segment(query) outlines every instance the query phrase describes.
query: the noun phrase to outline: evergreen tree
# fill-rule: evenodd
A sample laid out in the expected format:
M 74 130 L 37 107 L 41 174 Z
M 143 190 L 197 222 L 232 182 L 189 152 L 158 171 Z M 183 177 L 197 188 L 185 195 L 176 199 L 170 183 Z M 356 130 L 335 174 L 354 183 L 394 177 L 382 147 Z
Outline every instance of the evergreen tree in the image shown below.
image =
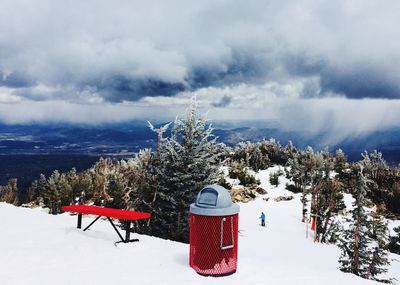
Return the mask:
M 115 208 L 120 209 L 125 209 L 126 207 L 125 203 L 124 196 L 127 186 L 127 182 L 125 178 L 121 172 L 117 172 L 112 174 L 108 177 L 107 192 L 110 197 L 105 203 L 105 207 Z
M 337 149 L 334 156 L 334 169 L 340 176 L 346 166 L 347 160 L 345 154 L 342 149 Z
M 122 195 L 123 207 L 127 209 L 132 209 L 137 210 L 138 205 L 143 204 L 138 198 L 137 194 L 146 182 L 145 179 L 145 170 L 142 166 L 141 162 L 141 158 L 143 151 L 140 151 L 135 157 L 130 159 L 126 161 L 122 160 L 119 164 L 119 173 L 121 173 L 124 181 Z
M 68 204 L 62 204 L 65 205 L 74 204 L 77 200 L 79 197 L 79 180 L 80 182 L 79 175 L 74 167 L 71 170 L 66 173 L 65 174 L 64 179 L 66 184 L 68 184 L 68 188 L 66 192 L 68 198 Z
M 89 202 L 93 196 L 94 191 L 94 187 L 92 177 L 90 171 L 84 171 L 77 176 L 77 180 L 73 183 L 74 202 L 77 204 L 85 204 Z
M 394 229 L 395 234 L 394 236 L 390 236 L 390 242 L 388 247 L 391 252 L 398 254 L 400 254 L 400 226 L 395 228 Z
M 218 160 L 214 151 L 216 138 L 212 134 L 212 127 L 206 125 L 206 121 L 197 113 L 197 107 L 194 99 L 187 113 L 186 118 L 182 120 L 176 119 L 173 127 L 171 137 L 163 140 L 160 146 L 159 157 L 160 166 L 157 177 L 158 192 L 153 205 L 152 221 L 151 226 L 153 234 L 175 240 L 188 242 L 189 234 L 189 205 L 194 202 L 197 194 L 205 185 L 212 183 L 218 178 Z
M 367 204 L 366 196 L 367 192 L 367 188 L 366 179 L 363 174 L 361 170 L 358 174 L 355 196 L 355 200 L 353 203 L 352 218 L 350 221 L 349 228 L 345 230 L 340 246 L 342 251 L 342 254 L 339 260 L 341 265 L 340 269 L 345 272 L 349 272 L 364 278 L 369 278 L 369 267 L 371 260 L 370 248 L 372 243 L 371 234 L 371 225 L 367 218 L 367 214 L 365 208 Z
M 342 191 L 343 187 L 341 183 L 337 180 L 332 178 L 326 177 L 313 190 L 314 200 L 312 211 L 317 214 L 317 227 L 318 239 L 322 242 L 334 242 L 337 240 L 338 232 L 336 230 L 340 229 L 337 221 L 336 216 L 339 212 L 345 208 Z
M 293 158 L 288 160 L 289 171 L 288 172 L 288 178 L 291 178 L 295 183 L 295 187 L 301 189 L 302 195 L 301 201 L 302 203 L 302 222 L 306 222 L 307 212 L 307 206 L 309 201 L 307 196 L 310 192 L 308 186 L 314 187 L 318 182 L 321 178 L 322 157 L 321 154 L 315 154 L 311 147 L 307 147 L 307 149 L 303 152 L 299 152 L 294 154 Z
M 282 165 L 286 165 L 289 159 L 293 159 L 294 153 L 298 152 L 298 151 L 293 144 L 294 143 L 290 140 L 289 139 L 288 143 L 283 150 L 285 154 L 286 159 L 287 159 L 285 164 Z
M 111 174 L 115 172 L 111 159 L 105 159 L 101 158 L 90 170 L 92 176 L 93 188 L 92 198 L 95 205 L 103 206 L 111 200 L 112 200 L 111 196 L 108 194 L 107 189 L 108 183 L 108 179 Z
M 362 155 L 363 159 L 361 162 L 365 170 L 364 172 L 369 175 L 370 175 L 370 178 L 376 180 L 380 178 L 379 176 L 383 173 L 383 169 L 384 170 L 388 167 L 386 162 L 383 157 L 382 153 L 377 151 L 377 150 L 372 151 L 374 152 L 368 153 L 366 150 Z
M 306 173 L 305 166 L 302 162 L 302 156 L 303 156 L 302 152 L 299 152 L 294 154 L 293 158 L 288 160 L 288 165 L 289 167 L 287 173 L 287 178 L 291 179 L 294 183 L 295 189 L 300 189 L 300 192 L 302 192 L 301 203 L 302 201 L 302 221 L 304 222 L 306 219 L 306 207 L 307 201 L 306 194 L 307 196 L 306 189 L 305 189 L 307 181 L 307 177 Z
M 57 169 L 55 170 L 48 179 L 45 188 L 44 186 L 43 197 L 43 201 L 44 205 L 48 207 L 50 212 L 50 214 L 58 214 L 60 211 L 61 202 L 60 189 L 60 180 L 61 176 Z
M 74 199 L 72 193 L 72 188 L 68 180 L 67 175 L 68 174 L 62 173 L 60 176 L 57 187 L 58 187 L 59 195 L 59 205 L 60 209 L 62 205 L 68 205 L 72 204 Z
M 289 157 L 288 154 L 278 141 L 272 138 L 269 140 L 263 140 L 260 144 L 261 151 L 263 154 L 267 154 L 268 157 L 272 166 L 274 164 L 279 165 L 286 165 Z
M 232 150 L 231 159 L 229 162 L 232 164 L 236 162 L 244 163 L 246 167 L 250 167 L 255 171 L 268 168 L 271 164 L 269 157 L 266 141 L 255 143 L 250 142 L 246 142 L 241 142 L 236 145 Z
M 304 173 L 304 169 L 303 165 L 300 164 L 300 159 L 301 153 L 299 152 L 293 154 L 293 158 L 292 158 L 288 160 L 288 167 L 286 173 L 286 177 L 294 182 L 294 187 L 302 192 L 302 187 L 304 178 L 303 177 Z
M 318 154 L 318 158 L 321 162 L 317 166 L 316 170 L 317 174 L 315 174 L 313 180 L 316 185 L 312 187 L 311 191 L 312 197 L 312 206 L 311 208 L 313 213 L 317 214 L 316 222 L 317 226 L 318 239 L 322 242 L 335 242 L 339 233 L 336 230 L 340 229 L 336 216 L 339 212 L 345 208 L 342 191 L 343 187 L 342 183 L 336 179 L 330 176 L 334 169 L 334 159 L 326 150 Z
M 159 151 L 153 152 L 148 149 L 140 151 L 137 157 L 138 169 L 142 170 L 142 182 L 137 191 L 133 192 L 133 200 L 138 202 L 137 204 L 135 201 L 135 208 L 144 211 L 153 212 L 154 208 L 154 204 L 156 200 L 158 192 L 159 177 L 162 172 L 162 164 L 160 159 L 160 155 Z M 151 219 L 154 220 L 154 217 Z
M 374 241 L 372 248 L 372 254 L 371 261 L 368 268 L 368 278 L 373 279 L 379 281 L 385 281 L 387 282 L 391 280 L 380 279 L 378 274 L 387 273 L 387 266 L 391 264 L 388 258 L 386 249 L 388 242 L 388 238 L 389 236 L 388 231 L 387 224 L 382 216 L 374 212 L 372 215 L 372 220 L 371 237 Z
M 47 180 L 44 174 L 40 174 L 39 179 L 33 181 L 28 191 L 28 201 L 39 202 L 37 203 L 43 202 L 43 198 L 42 198 L 47 182 Z

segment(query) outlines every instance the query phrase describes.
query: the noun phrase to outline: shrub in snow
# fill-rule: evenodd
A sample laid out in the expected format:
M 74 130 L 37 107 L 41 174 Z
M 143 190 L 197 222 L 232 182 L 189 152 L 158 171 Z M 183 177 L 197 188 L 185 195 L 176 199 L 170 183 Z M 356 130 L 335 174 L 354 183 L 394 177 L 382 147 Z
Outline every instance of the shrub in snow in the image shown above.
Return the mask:
M 241 142 L 233 148 L 229 157 L 229 160 L 233 162 L 233 163 L 237 163 L 244 164 L 244 167 L 248 167 L 256 171 L 267 168 L 272 164 L 267 153 L 261 151 L 260 145 L 261 143 Z
M 225 148 L 226 151 L 224 155 L 225 162 L 229 165 L 233 162 L 243 162 L 245 166 L 250 168 L 255 171 L 266 169 L 274 164 L 279 165 L 286 165 L 289 158 L 293 158 L 294 153 L 297 151 L 290 140 L 287 146 L 283 147 L 275 139 L 265 140 L 265 139 L 259 142 L 241 142 L 232 148 Z
M 285 188 L 285 189 L 294 193 L 302 193 L 302 189 L 301 188 L 297 188 L 294 184 L 290 184 L 286 183 Z
M 7 185 L 3 186 L 0 185 L 0 202 L 6 202 L 8 203 L 17 205 L 18 203 L 18 194 L 17 183 L 17 179 L 10 179 Z
M 289 196 L 280 196 L 275 198 L 274 200 L 275 202 L 286 201 L 293 200 L 294 197 L 291 195 Z
M 269 175 L 269 180 L 270 184 L 276 186 L 276 188 L 279 184 L 279 173 L 277 172 L 271 172 Z
M 240 180 L 240 184 L 244 186 L 254 186 L 259 184 L 260 182 L 256 179 L 254 175 L 250 174 L 249 171 L 248 166 L 247 168 L 245 164 L 243 161 L 235 162 L 237 161 L 233 162 L 229 170 L 229 176 L 234 179 L 238 179 Z
M 231 189 L 233 185 L 228 182 L 222 174 L 216 182 L 216 184 L 217 184 L 223 187 L 228 190 L 230 190 Z
M 400 226 L 395 228 L 394 229 L 395 235 L 390 237 L 390 241 L 388 247 L 389 250 L 394 253 L 399 254 L 400 254 Z
M 138 163 L 143 155 L 139 154 L 137 156 L 127 161 L 116 161 L 109 159 L 100 159 L 92 168 L 77 174 L 75 168 L 65 173 L 59 173 L 56 169 L 48 179 L 43 175 L 32 183 L 29 189 L 28 196 L 28 201 L 36 201 L 37 205 L 42 203 L 49 208 L 50 213 L 55 214 L 59 213 L 62 205 L 79 204 L 92 204 L 114 208 L 133 209 L 137 203 L 137 197 L 133 193 L 137 194 L 139 189 L 144 184 L 142 166 Z
M 265 189 L 261 187 L 257 187 L 256 190 L 257 193 L 261 195 L 265 195 L 268 194 L 267 190 L 265 190 Z

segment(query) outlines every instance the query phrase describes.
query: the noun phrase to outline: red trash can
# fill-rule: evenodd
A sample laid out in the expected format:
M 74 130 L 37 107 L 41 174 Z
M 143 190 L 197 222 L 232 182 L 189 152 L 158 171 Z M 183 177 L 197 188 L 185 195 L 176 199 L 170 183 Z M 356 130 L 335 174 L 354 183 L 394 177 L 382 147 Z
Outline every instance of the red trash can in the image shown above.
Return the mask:
M 238 254 L 238 221 L 239 205 L 233 204 L 229 193 L 226 189 L 218 185 L 209 185 L 202 189 L 197 196 L 196 202 L 190 205 L 190 265 L 197 273 L 207 276 L 225 276 L 235 273 L 237 268 Z

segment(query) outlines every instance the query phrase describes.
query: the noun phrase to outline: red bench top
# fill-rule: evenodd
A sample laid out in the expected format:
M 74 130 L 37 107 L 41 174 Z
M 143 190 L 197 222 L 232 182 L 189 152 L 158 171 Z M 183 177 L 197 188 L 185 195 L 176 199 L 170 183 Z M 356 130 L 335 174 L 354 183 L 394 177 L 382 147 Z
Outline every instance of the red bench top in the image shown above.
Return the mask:
M 81 205 L 72 205 L 70 206 L 61 206 L 61 210 L 65 212 L 72 212 L 84 214 L 91 214 L 101 216 L 105 216 L 125 220 L 130 220 L 149 219 L 151 215 L 145 212 L 137 212 L 133 211 L 101 207 L 97 206 Z

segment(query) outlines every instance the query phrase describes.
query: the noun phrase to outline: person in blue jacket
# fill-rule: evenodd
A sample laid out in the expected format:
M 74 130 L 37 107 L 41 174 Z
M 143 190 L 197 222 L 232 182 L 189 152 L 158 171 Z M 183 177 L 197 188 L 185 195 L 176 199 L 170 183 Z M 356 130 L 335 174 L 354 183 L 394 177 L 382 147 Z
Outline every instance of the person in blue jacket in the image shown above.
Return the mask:
M 260 217 L 261 221 L 261 226 L 265 227 L 265 223 L 266 215 L 265 216 L 264 212 L 262 212 Z

